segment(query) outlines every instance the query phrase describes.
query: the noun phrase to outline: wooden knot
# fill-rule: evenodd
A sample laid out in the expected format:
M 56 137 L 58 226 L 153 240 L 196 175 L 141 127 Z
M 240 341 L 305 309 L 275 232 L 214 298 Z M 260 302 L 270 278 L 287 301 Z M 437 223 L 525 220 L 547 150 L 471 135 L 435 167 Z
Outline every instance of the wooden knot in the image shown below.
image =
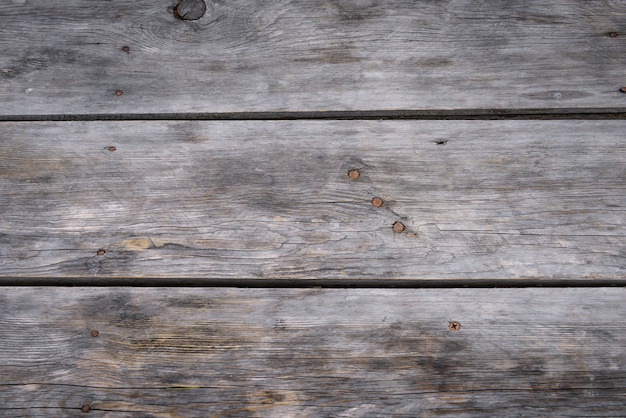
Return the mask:
M 181 0 L 173 9 L 174 16 L 179 19 L 184 20 L 191 21 L 200 19 L 205 14 L 206 10 L 206 4 L 204 0 Z

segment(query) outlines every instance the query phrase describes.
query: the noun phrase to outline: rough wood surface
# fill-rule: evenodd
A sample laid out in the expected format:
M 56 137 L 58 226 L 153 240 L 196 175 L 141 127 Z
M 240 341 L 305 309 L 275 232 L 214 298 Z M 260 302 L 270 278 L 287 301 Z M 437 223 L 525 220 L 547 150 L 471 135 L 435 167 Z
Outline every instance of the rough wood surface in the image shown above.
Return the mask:
M 626 411 L 625 288 L 557 289 L 405 289 L 388 290 L 332 289 L 88 288 L 2 288 L 0 294 L 0 413 L 3 417 L 78 416 L 81 407 L 88 404 L 95 416 L 188 417 L 228 416 L 247 417 L 324 416 L 344 417 L 399 416 L 623 416 Z M 460 323 L 459 331 L 449 330 L 450 321 Z
M 145 277 L 170 277 L 208 279 L 340 279 L 625 279 L 626 121 L 505 121 L 269 122 L 92 122 L 0 123 L 0 275 L 3 279 L 37 277 Z M 398 221 L 405 225 L 404 231 L 396 234 L 391 226 Z M 361 177 L 351 181 L 348 171 L 358 169 Z M 380 197 L 384 203 L 379 209 L 372 204 L 373 197 Z
M 206 0 L 206 12 L 196 21 L 176 19 L 173 0 L 105 1 L 77 0 L 13 0 L 0 3 L 0 114 L 130 113 L 353 110 L 376 109 L 596 108 L 626 109 L 626 95 L 618 90 L 626 84 L 626 4 L 621 0 L 488 1 L 462 0 L 338 0 L 222 1 Z M 201 11 L 182 1 L 179 12 L 194 20 Z

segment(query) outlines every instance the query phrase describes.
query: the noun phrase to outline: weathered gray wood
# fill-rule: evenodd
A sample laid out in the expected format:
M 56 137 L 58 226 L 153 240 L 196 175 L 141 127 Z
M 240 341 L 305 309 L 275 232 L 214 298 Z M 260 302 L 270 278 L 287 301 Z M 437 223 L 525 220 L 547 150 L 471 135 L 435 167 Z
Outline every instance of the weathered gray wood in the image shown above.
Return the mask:
M 170 277 L 208 279 L 562 279 L 625 279 L 626 121 L 505 121 L 269 122 L 120 122 L 0 123 L 0 276 L 5 283 L 12 278 L 43 277 L 105 278 L 122 277 Z M 405 225 L 405 231 L 395 234 L 391 226 L 398 220 Z M 352 181 L 347 174 L 350 169 L 360 169 L 360 177 Z M 378 195 L 385 203 L 378 209 L 371 200 Z
M 426 0 L 355 0 L 207 1 L 205 16 L 193 22 L 178 20 L 172 12 L 177 0 L 102 1 L 78 0 L 13 0 L 0 3 L 0 115 L 90 113 L 292 111 L 391 109 L 558 108 L 626 108 L 626 96 L 618 90 L 626 84 L 626 6 L 623 1 L 543 0 L 524 1 Z
M 314 289 L 102 288 L 2 288 L 0 295 L 0 413 L 3 417 L 74 416 L 86 404 L 96 416 L 235 416 L 266 417 L 299 416 L 437 416 L 623 416 L 626 412 L 626 338 L 624 288 L 557 289 L 409 289 L 386 290 Z M 460 322 L 460 331 L 449 331 L 449 322 Z

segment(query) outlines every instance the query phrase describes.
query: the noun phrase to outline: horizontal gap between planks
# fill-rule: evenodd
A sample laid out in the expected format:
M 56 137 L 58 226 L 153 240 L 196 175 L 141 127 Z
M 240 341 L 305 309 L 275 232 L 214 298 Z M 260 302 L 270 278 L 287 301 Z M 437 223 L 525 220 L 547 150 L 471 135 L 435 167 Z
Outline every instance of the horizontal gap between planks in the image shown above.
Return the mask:
M 33 286 L 59 286 L 66 287 L 77 286 L 100 287 L 222 287 L 241 288 L 346 288 L 377 289 L 400 288 L 409 289 L 432 288 L 584 288 L 609 287 L 626 287 L 626 278 L 610 280 L 556 279 L 539 280 L 521 279 L 398 279 L 386 280 L 366 279 L 362 280 L 324 279 L 213 279 L 183 278 L 179 279 L 171 278 L 70 278 L 0 278 L 0 286 L 28 287 Z
M 574 119 L 595 120 L 626 119 L 626 108 L 589 109 L 567 108 L 558 109 L 483 109 L 423 110 L 367 110 L 341 111 L 337 110 L 325 111 L 294 111 L 260 112 L 186 113 L 89 114 L 16 115 L 0 115 L 0 122 L 35 122 L 58 121 L 145 121 L 194 120 L 310 120 L 503 120 L 553 120 Z

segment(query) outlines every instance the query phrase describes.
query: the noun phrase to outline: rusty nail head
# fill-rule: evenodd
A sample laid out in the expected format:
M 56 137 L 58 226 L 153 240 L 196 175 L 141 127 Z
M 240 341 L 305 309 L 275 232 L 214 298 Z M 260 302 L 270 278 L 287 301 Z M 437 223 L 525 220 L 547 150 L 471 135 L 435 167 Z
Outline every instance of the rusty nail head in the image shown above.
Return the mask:
M 382 206 L 383 205 L 383 201 L 382 199 L 378 197 L 374 197 L 371 202 L 373 206 L 378 208 Z
M 456 332 L 460 330 L 461 326 L 462 325 L 458 322 L 454 321 L 450 322 L 449 323 L 449 327 L 450 331 Z
M 89 412 L 91 408 L 90 407 L 89 405 L 84 405 L 81 407 L 81 411 L 85 413 Z
M 610 37 L 615 38 L 619 36 L 619 33 L 615 31 L 611 32 L 609 34 Z
M 90 334 L 92 338 L 93 336 L 94 338 L 99 336 L 99 331 L 95 330 L 92 330 Z
M 624 86 L 620 88 L 620 90 L 622 93 L 626 93 L 626 86 Z
M 392 227 L 394 232 L 399 233 L 403 232 L 405 228 L 405 226 L 402 222 L 396 221 L 393 225 Z
M 360 173 L 358 170 L 354 169 L 348 172 L 348 176 L 351 180 L 355 180 L 359 178 L 360 177 Z
M 115 93 L 116 96 L 121 96 L 123 93 L 123 91 L 119 90 L 118 89 Z
M 101 256 L 105 254 L 107 252 L 103 249 L 99 249 L 97 252 L 97 255 Z
M 121 49 L 125 52 L 128 53 L 130 50 L 129 46 L 125 46 Z
M 111 146 L 107 147 L 107 150 L 111 152 L 112 152 L 116 151 L 116 147 L 114 146 Z

